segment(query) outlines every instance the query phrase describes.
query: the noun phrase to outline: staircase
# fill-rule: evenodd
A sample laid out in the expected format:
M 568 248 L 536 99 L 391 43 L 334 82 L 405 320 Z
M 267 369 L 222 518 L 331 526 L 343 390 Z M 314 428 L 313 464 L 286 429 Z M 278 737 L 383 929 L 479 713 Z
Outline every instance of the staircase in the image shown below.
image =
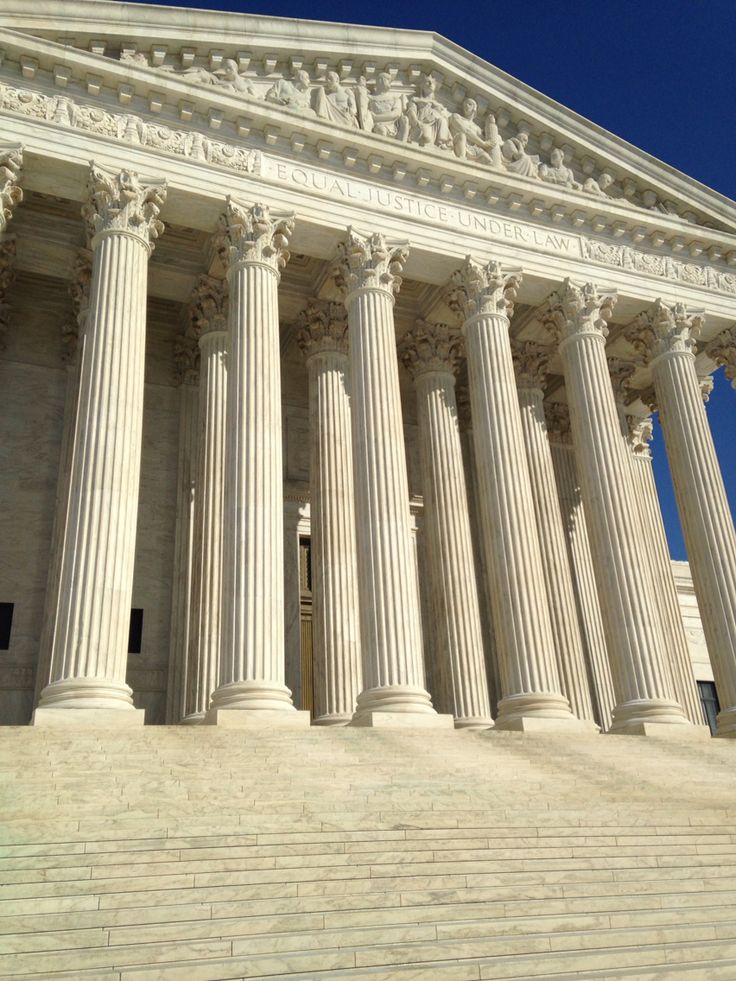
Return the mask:
M 118 733 L 24 728 L 0 729 L 0 972 L 1 978 L 144 981 L 254 978 L 460 981 L 475 979 L 617 978 L 734 981 L 736 974 L 736 743 L 726 741 L 680 742 L 629 737 L 438 731 L 312 730 L 234 730 L 152 727 Z

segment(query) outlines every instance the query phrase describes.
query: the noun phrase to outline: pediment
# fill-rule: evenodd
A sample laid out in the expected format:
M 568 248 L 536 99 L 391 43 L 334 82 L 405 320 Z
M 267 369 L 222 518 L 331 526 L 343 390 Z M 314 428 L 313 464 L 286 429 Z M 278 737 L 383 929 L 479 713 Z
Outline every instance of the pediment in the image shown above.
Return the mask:
M 116 116 L 157 122 L 161 131 L 196 143 L 198 131 L 224 146 L 221 155 L 243 146 L 267 149 L 304 160 L 321 160 L 368 177 L 480 201 L 570 227 L 591 226 L 594 231 L 697 257 L 704 252 L 736 262 L 736 205 L 443 38 L 434 34 L 90 0 L 49 0 L 38 16 L 17 1 L 17 9 L 6 6 L 0 40 L 7 54 L 4 69 L 17 65 L 23 85 L 54 91 L 57 99 L 115 108 Z

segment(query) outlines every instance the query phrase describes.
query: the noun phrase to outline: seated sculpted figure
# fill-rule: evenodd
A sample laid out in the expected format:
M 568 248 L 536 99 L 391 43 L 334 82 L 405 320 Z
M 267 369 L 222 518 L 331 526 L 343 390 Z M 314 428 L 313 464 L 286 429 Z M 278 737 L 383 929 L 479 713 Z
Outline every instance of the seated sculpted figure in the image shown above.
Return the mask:
M 599 176 L 597 180 L 591 177 L 585 180 L 583 187 L 584 191 L 599 197 L 609 197 L 607 190 L 614 182 L 613 177 L 609 174 L 604 172 Z
M 392 76 L 386 72 L 381 72 L 376 77 L 373 93 L 369 95 L 365 81 L 362 77 L 357 90 L 358 116 L 361 127 L 372 132 L 404 141 L 408 140 L 409 122 L 406 113 L 406 100 L 404 95 L 391 91 Z
M 250 97 L 255 97 L 256 93 L 251 82 L 240 73 L 237 62 L 233 59 L 225 59 L 221 69 L 217 69 L 214 73 L 216 84 L 225 91 L 246 95 Z
M 407 112 L 411 128 L 410 136 L 413 141 L 418 143 L 422 146 L 432 145 L 445 148 L 452 148 L 453 142 L 448 123 L 448 111 L 435 97 L 437 82 L 433 75 L 421 75 L 418 87 L 418 94 L 413 96 L 410 101 Z
M 328 71 L 325 77 L 325 84 L 316 88 L 315 112 L 317 116 L 345 126 L 357 127 L 357 111 L 355 98 L 353 92 L 348 88 L 340 84 L 339 75 L 333 71 Z
M 310 77 L 306 70 L 301 69 L 296 72 L 293 81 L 280 79 L 266 92 L 265 100 L 308 116 L 316 115 L 311 107 Z
M 528 133 L 522 131 L 515 137 L 509 138 L 503 143 L 502 150 L 506 168 L 509 172 L 526 177 L 538 177 L 539 157 L 528 154 L 526 150 L 529 138 Z
M 539 168 L 539 175 L 542 180 L 552 183 L 572 188 L 579 189 L 581 185 L 575 180 L 573 172 L 564 162 L 564 153 L 559 147 L 552 150 L 550 157 L 550 164 L 541 164 Z
M 461 113 L 452 113 L 449 118 L 449 128 L 452 135 L 454 152 L 458 157 L 491 165 L 495 164 L 491 153 L 498 149 L 498 143 L 492 139 L 485 139 L 481 128 L 475 120 L 477 112 L 477 102 L 471 98 L 467 98 L 463 101 Z

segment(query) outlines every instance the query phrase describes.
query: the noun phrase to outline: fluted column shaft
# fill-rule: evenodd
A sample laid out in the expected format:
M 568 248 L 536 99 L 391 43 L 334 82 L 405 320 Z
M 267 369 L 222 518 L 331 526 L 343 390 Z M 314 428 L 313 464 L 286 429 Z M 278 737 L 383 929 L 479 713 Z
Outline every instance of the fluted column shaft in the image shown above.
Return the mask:
M 194 506 L 196 491 L 196 455 L 198 404 L 198 390 L 193 376 L 183 380 L 179 390 L 180 405 L 179 426 L 176 529 L 175 533 L 170 637 L 166 716 L 167 724 L 175 724 L 181 721 L 186 712 L 187 660 L 191 621 L 191 593 L 194 546 Z
M 204 720 L 212 694 L 218 685 L 221 625 L 223 522 L 227 398 L 226 331 L 213 329 L 202 332 L 199 339 L 200 359 L 200 387 L 196 476 L 197 491 L 194 512 L 194 563 L 192 581 L 192 614 L 188 655 L 188 674 L 185 721 L 190 724 Z
M 568 442 L 551 444 L 553 463 L 573 582 L 574 594 L 588 671 L 591 682 L 591 692 L 596 721 L 604 732 L 611 727 L 615 697 L 590 548 L 588 531 L 581 497 L 573 448 Z
M 521 377 L 518 381 L 518 395 L 522 428 L 540 544 L 542 565 L 553 634 L 555 655 L 563 692 L 569 700 L 573 712 L 578 718 L 590 721 L 594 718 L 581 635 L 577 617 L 571 573 L 555 479 L 550 445 L 546 429 L 542 390 Z
M 312 615 L 314 674 L 314 724 L 329 725 L 348 724 L 352 718 L 361 683 L 360 637 L 350 403 L 347 386 L 348 360 L 346 345 L 342 339 L 315 339 L 305 347 L 309 380 L 310 424 L 310 474 L 312 573 Z
M 655 599 L 659 606 L 661 623 L 669 659 L 676 699 L 684 710 L 689 721 L 695 725 L 704 725 L 703 713 L 695 681 L 682 614 L 679 605 L 668 546 L 653 473 L 651 457 L 648 453 L 632 453 L 632 461 L 637 498 L 640 505 L 643 528 L 649 545 L 648 549 Z
M 612 302 L 599 297 L 592 286 L 581 289 L 566 283 L 561 301 L 562 337 L 560 347 L 582 495 L 591 534 L 591 547 L 617 703 L 613 715 L 612 732 L 645 733 L 658 723 L 688 725 L 682 710 L 674 699 L 657 612 L 646 589 L 647 563 L 630 464 L 620 435 L 615 402 L 605 354 L 605 314 L 609 313 Z
M 454 717 L 456 726 L 483 728 L 492 724 L 482 642 L 477 589 L 475 579 L 467 499 L 458 426 L 454 376 L 451 370 L 429 370 L 416 372 L 417 408 L 429 576 L 431 585 L 431 608 L 437 653 L 451 703 L 448 707 Z
M 429 696 L 424 689 L 418 599 L 412 556 L 408 487 L 393 319 L 393 296 L 382 288 L 362 288 L 348 296 L 353 431 L 361 629 L 364 689 L 358 700 L 358 716 L 367 712 L 434 713 Z
M 140 468 L 143 409 L 147 267 L 152 240 L 162 227 L 156 218 L 166 190 L 161 187 L 142 188 L 136 176 L 126 172 L 113 176 L 92 168 L 89 208 L 94 228 L 90 308 L 81 356 L 78 404 L 51 661 L 51 682 L 43 691 L 33 722 L 40 723 L 51 720 L 58 709 L 116 709 L 119 720 L 132 708 L 132 692 L 125 682 L 133 576 Z
M 721 708 L 718 718 L 717 735 L 736 736 L 736 536 L 716 453 L 702 400 L 693 354 L 688 350 L 670 350 L 662 353 L 653 361 L 653 375 L 660 415 L 681 523 Z

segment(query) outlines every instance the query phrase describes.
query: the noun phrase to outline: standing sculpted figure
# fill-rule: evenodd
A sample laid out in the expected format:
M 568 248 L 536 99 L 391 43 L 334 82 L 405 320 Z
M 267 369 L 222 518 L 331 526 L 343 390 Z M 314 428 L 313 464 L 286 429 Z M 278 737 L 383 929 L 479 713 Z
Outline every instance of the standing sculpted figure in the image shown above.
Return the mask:
M 325 84 L 316 88 L 316 95 L 315 110 L 318 117 L 350 127 L 357 127 L 357 109 L 354 95 L 351 90 L 340 84 L 339 75 L 333 71 L 328 71 L 325 77 Z
M 386 72 L 382 72 L 377 75 L 373 92 L 369 94 L 365 78 L 361 77 L 356 93 L 358 117 L 361 128 L 379 135 L 392 137 L 405 142 L 408 138 L 409 130 L 409 120 L 406 114 L 406 97 L 402 94 L 391 91 L 392 76 Z
M 498 150 L 498 144 L 492 139 L 484 139 L 483 132 L 475 120 L 478 108 L 475 99 L 467 98 L 463 101 L 461 113 L 454 113 L 450 115 L 448 123 L 453 139 L 454 152 L 457 157 L 494 166 L 493 152 Z
M 503 143 L 502 150 L 507 170 L 520 176 L 536 178 L 538 176 L 539 158 L 526 153 L 529 137 L 528 133 L 522 130 L 514 137 L 509 138 Z
M 418 93 L 411 98 L 407 112 L 411 127 L 411 136 L 412 140 L 422 146 L 432 145 L 445 148 L 452 148 L 453 142 L 448 123 L 448 111 L 435 97 L 437 86 L 437 81 L 433 75 L 421 75 L 418 85 Z
M 295 73 L 293 80 L 280 79 L 266 92 L 265 100 L 308 116 L 315 116 L 314 111 L 311 107 L 311 87 L 309 75 L 306 70 L 302 69 Z
M 581 185 L 575 180 L 573 172 L 564 162 L 564 153 L 559 147 L 552 150 L 550 157 L 550 164 L 541 164 L 539 168 L 539 177 L 544 181 L 576 189 L 579 189 Z
M 245 76 L 240 73 L 237 62 L 233 59 L 225 59 L 222 68 L 217 70 L 213 73 L 215 77 L 215 84 L 224 90 L 239 94 L 255 97 L 256 94 L 252 84 Z
M 502 148 L 503 140 L 500 133 L 495 114 L 493 112 L 489 112 L 486 117 L 484 125 L 484 133 L 487 144 L 487 148 L 492 166 L 498 168 L 503 166 Z

